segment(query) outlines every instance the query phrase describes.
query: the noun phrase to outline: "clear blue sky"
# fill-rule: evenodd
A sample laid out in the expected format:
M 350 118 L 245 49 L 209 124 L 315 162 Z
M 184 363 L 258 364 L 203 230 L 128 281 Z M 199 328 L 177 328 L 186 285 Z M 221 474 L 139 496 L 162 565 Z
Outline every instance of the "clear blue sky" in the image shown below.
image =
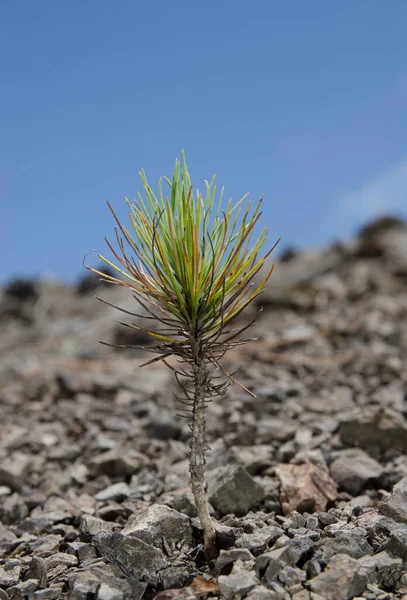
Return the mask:
M 197 188 L 216 172 L 217 180 L 235 200 L 249 190 L 254 199 L 265 193 L 264 225 L 270 226 L 271 242 L 281 235 L 282 247 L 318 245 L 353 233 L 359 224 L 381 212 L 407 213 L 407 2 L 403 0 L 291 0 L 208 0 L 202 3 L 183 0 L 70 0 L 0 0 L 0 202 L 1 206 L 0 283 L 18 275 L 29 276 L 54 273 L 69 282 L 82 273 L 81 258 L 90 247 L 105 252 L 104 235 L 110 236 L 114 225 L 104 201 L 109 200 L 125 218 L 124 197 L 132 198 L 140 188 L 138 170 L 143 166 L 153 187 L 161 174 L 171 175 L 174 161 L 184 147 L 192 177 Z

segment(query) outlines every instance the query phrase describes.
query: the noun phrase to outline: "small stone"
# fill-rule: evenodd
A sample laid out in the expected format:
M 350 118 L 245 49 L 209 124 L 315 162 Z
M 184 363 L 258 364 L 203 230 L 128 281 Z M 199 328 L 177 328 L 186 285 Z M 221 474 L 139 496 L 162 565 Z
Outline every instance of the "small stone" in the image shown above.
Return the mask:
M 160 498 L 163 503 L 180 512 L 192 518 L 197 516 L 196 508 L 193 493 L 190 488 L 181 488 L 170 493 Z
M 131 476 L 141 469 L 141 467 L 147 465 L 149 461 L 143 454 L 133 451 L 127 454 L 118 448 L 104 453 L 103 453 L 91 459 L 88 465 L 93 474 L 98 475 L 102 474 L 111 477 L 122 477 Z
M 3 542 L 10 542 L 14 540 L 16 540 L 16 535 L 10 530 L 3 525 L 0 520 L 0 544 Z
M 296 423 L 273 417 L 264 417 L 259 422 L 257 428 L 257 438 L 259 442 L 267 444 L 273 441 L 285 442 L 294 437 L 296 430 Z
M 329 512 L 321 512 L 318 516 L 319 521 L 323 527 L 325 527 L 334 524 L 338 522 L 338 519 L 333 513 Z
M 281 529 L 272 525 L 271 526 L 267 526 L 257 529 L 251 533 L 244 533 L 239 535 L 235 544 L 239 548 L 244 548 L 248 549 L 257 555 L 265 550 L 269 546 L 273 546 L 282 533 Z
M 320 574 L 322 570 L 320 561 L 316 558 L 312 558 L 312 559 L 308 561 L 305 563 L 303 568 L 305 569 L 308 578 L 311 579 L 316 576 Z
M 250 475 L 255 475 L 262 472 L 270 466 L 271 466 L 275 450 L 272 445 L 265 445 L 259 444 L 255 446 L 234 446 L 229 449 L 229 457 L 231 462 L 238 464 L 247 470 Z
M 393 488 L 391 496 L 379 504 L 379 509 L 381 513 L 401 523 L 407 523 L 407 477 L 403 477 Z
M 45 564 L 48 571 L 54 568 L 59 565 L 63 565 L 69 567 L 77 566 L 78 562 L 77 556 L 70 554 L 60 552 L 50 556 L 45 559 Z
M 377 554 L 359 559 L 360 565 L 367 571 L 368 577 L 370 583 L 375 583 L 388 589 L 392 588 L 400 578 L 404 571 L 403 566 L 403 561 L 401 557 L 397 557 L 390 554 L 386 551 L 382 551 Z
M 66 549 L 67 553 L 75 555 L 83 567 L 83 563 L 86 563 L 95 559 L 97 555 L 94 546 L 88 543 L 80 542 L 69 542 Z
M 277 582 L 273 582 L 269 584 L 270 591 L 274 594 L 273 599 L 276 600 L 288 600 L 289 597 L 283 586 L 279 583 Z
M 305 528 L 312 530 L 318 530 L 320 527 L 319 520 L 317 516 L 311 515 L 306 518 Z
M 407 527 L 402 529 L 396 530 L 391 533 L 389 542 L 387 546 L 387 550 L 388 550 L 397 556 L 402 558 L 407 563 Z
M 249 510 L 263 499 L 265 494 L 264 489 L 240 466 L 229 465 L 215 470 L 208 474 L 209 488 L 209 500 L 221 514 L 234 514 L 237 516 L 245 516 Z
M 166 553 L 170 554 L 176 549 L 180 550 L 182 547 L 189 548 L 192 544 L 192 525 L 189 517 L 170 508 L 164 505 L 154 505 L 134 513 L 130 516 L 126 525 L 122 532 L 123 536 L 134 536 L 147 543 L 158 548 L 165 548 Z
M 102 490 L 95 495 L 96 500 L 101 501 L 115 501 L 120 502 L 123 500 L 128 498 L 130 494 L 130 490 L 128 484 L 124 482 L 120 482 L 113 484 Z
M 280 495 L 281 504 L 284 514 L 288 515 L 294 510 L 301 512 L 317 512 L 326 510 L 328 502 L 334 501 L 337 497 L 337 489 L 336 484 L 328 473 L 309 462 L 301 465 L 285 464 L 281 464 L 276 467 L 276 474 L 281 484 Z
M 316 592 L 327 600 L 348 600 L 362 593 L 365 589 L 367 582 L 367 575 L 360 569 L 360 565 L 358 561 L 346 555 L 339 554 L 331 559 L 325 571 L 316 577 L 310 580 L 309 584 L 312 592 Z
M 114 528 L 114 523 L 105 521 L 101 519 L 85 513 L 81 517 L 80 526 L 80 530 L 85 540 L 91 540 L 93 536 L 94 536 L 103 531 L 112 531 Z
M 308 590 L 302 589 L 302 590 L 297 592 L 292 595 L 292 600 L 310 600 L 310 593 Z
M 11 598 L 24 598 L 33 593 L 37 589 L 38 585 L 38 581 L 34 579 L 28 579 L 13 586 L 8 588 L 7 592 Z
M 366 531 L 360 528 L 345 528 L 345 529 L 334 534 L 334 537 L 326 537 L 319 542 L 318 547 L 322 554 L 322 558 L 326 563 L 333 555 L 338 554 L 348 555 L 353 558 L 360 558 L 367 555 L 372 555 L 374 551 L 373 549 L 366 539 L 367 535 Z
M 38 586 L 41 588 L 45 587 L 47 583 L 47 569 L 46 564 L 44 559 L 40 557 L 34 555 L 31 560 L 28 570 L 24 576 L 28 579 L 34 579 L 38 580 Z
M 215 568 L 216 572 L 220 574 L 224 573 L 225 569 L 226 569 L 232 565 L 238 560 L 244 561 L 251 560 L 254 558 L 252 554 L 248 549 L 244 548 L 234 548 L 227 550 L 221 550 L 219 556 L 216 561 Z
M 94 539 L 95 544 L 103 557 L 109 561 L 119 566 L 128 577 L 134 577 L 152 584 L 156 583 L 158 579 L 157 573 L 168 566 L 168 565 L 163 553 L 158 548 L 146 543 L 137 537 L 125 536 L 119 533 L 100 532 Z
M 277 600 L 277 597 L 274 591 L 271 590 L 262 585 L 257 585 L 250 591 L 246 597 L 246 600 Z
M 178 567 L 172 566 L 167 568 L 160 571 L 159 577 L 161 584 L 164 589 L 177 588 L 183 588 L 189 578 L 189 573 L 188 569 L 184 566 Z
M 295 567 L 285 566 L 280 572 L 277 579 L 287 587 L 291 589 L 292 587 L 302 583 L 306 578 L 306 573 L 300 569 Z
M 124 596 L 123 591 L 116 588 L 111 587 L 106 583 L 102 582 L 97 592 L 96 600 L 123 600 Z
M 19 560 L 14 559 L 10 559 L 0 566 L 0 586 L 6 588 L 14 585 L 18 583 L 20 576 L 21 568 L 21 564 Z
M 308 535 L 298 535 L 288 541 L 284 548 L 285 548 L 285 552 L 282 552 L 281 559 L 285 561 L 285 556 L 288 555 L 290 562 L 294 557 L 294 562 L 296 565 L 301 562 L 302 563 L 310 559 L 314 551 L 315 543 L 313 539 Z
M 2 460 L 0 466 L 0 485 L 4 485 L 9 487 L 14 490 L 19 490 L 25 482 L 32 459 L 31 455 L 24 454 L 20 452 L 15 452 L 14 454 Z
M 99 578 L 91 572 L 85 571 L 74 574 L 68 578 L 69 592 L 68 596 L 69 600 L 87 600 L 90 598 L 94 598 L 97 590 L 100 584 Z
M 259 582 L 257 578 L 254 574 L 242 568 L 241 564 L 236 563 L 230 575 L 221 575 L 218 580 L 219 589 L 225 600 L 237 600 L 246 596 L 248 592 L 254 588 Z
M 304 527 L 305 525 L 306 520 L 304 516 L 298 512 L 297 511 L 293 511 L 283 525 L 283 529 L 296 529 Z
M 58 600 L 59 597 L 60 599 L 61 590 L 60 588 L 52 587 L 53 588 L 49 588 L 42 590 L 38 590 L 31 594 L 30 599 L 31 600 Z
M 5 485 L 0 485 L 0 497 L 5 496 L 7 496 L 11 494 L 12 492 L 11 488 Z
M 392 409 L 379 406 L 367 406 L 350 412 L 344 417 L 340 427 L 340 435 L 343 442 L 348 445 L 361 447 L 376 455 L 378 451 L 399 449 L 403 451 L 407 450 L 407 426 L 402 414 Z
M 274 581 L 277 577 L 281 569 L 286 565 L 291 566 L 295 566 L 296 557 L 291 551 L 289 547 L 282 547 L 273 549 L 257 557 L 255 566 L 257 575 L 261 578 L 265 577 L 268 582 Z
M 148 433 L 149 437 L 164 440 L 176 439 L 181 432 L 182 428 L 179 422 L 175 420 L 172 414 L 161 409 L 160 411 L 153 415 L 148 426 Z
M 367 485 L 369 481 L 379 478 L 383 471 L 383 467 L 377 461 L 372 458 L 362 450 L 357 448 L 351 448 L 341 451 L 340 456 L 333 461 L 330 466 L 330 471 L 333 478 L 338 484 L 341 489 L 353 495 L 357 494 Z

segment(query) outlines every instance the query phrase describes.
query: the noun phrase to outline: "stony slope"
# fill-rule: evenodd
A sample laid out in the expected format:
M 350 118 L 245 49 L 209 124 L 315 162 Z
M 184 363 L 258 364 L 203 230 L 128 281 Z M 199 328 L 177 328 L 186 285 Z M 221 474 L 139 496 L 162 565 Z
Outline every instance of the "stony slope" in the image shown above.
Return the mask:
M 227 398 L 208 406 L 208 427 L 212 450 L 208 458 L 209 492 L 222 550 L 216 564 L 203 564 L 200 530 L 188 486 L 188 427 L 178 416 L 171 373 L 160 366 L 137 369 L 143 358 L 141 351 L 121 351 L 97 344 L 98 339 L 125 344 L 144 343 L 115 322 L 121 315 L 94 299 L 94 293 L 128 308 L 133 303 L 124 290 L 85 279 L 74 289 L 52 282 L 14 282 L 0 292 L 0 599 L 136 600 L 140 598 L 247 598 L 251 600 L 389 598 L 407 596 L 407 227 L 390 217 L 367 226 L 354 241 L 304 253 L 286 252 L 278 263 L 266 294 L 261 299 L 264 308 L 255 331 L 259 341 L 229 355 L 224 366 L 232 370 L 241 364 L 240 380 L 258 395 L 256 400 L 231 387 Z

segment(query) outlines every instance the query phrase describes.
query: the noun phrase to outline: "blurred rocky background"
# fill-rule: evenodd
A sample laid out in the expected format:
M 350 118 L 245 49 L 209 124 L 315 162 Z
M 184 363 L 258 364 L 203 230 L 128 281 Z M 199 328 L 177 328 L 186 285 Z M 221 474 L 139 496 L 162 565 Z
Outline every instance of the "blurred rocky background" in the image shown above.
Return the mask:
M 127 316 L 95 299 L 95 295 L 131 311 L 136 306 L 129 292 L 85 274 L 75 287 L 52 281 L 11 280 L 0 292 L 0 599 L 136 600 L 140 598 L 214 598 L 259 600 L 386 599 L 407 597 L 407 225 L 390 215 L 366 225 L 353 240 L 310 251 L 286 250 L 280 255 L 265 293 L 241 317 L 242 324 L 264 308 L 250 334 L 259 340 L 228 353 L 223 364 L 230 372 L 241 366 L 239 380 L 257 395 L 254 399 L 232 385 L 227 396 L 208 405 L 208 492 L 222 550 L 216 563 L 203 565 L 200 530 L 188 484 L 188 424 L 177 415 L 176 386 L 171 372 L 159 364 L 141 368 L 137 367 L 151 356 L 140 350 L 114 349 L 97 341 L 125 345 L 146 345 L 148 338 L 118 323 Z

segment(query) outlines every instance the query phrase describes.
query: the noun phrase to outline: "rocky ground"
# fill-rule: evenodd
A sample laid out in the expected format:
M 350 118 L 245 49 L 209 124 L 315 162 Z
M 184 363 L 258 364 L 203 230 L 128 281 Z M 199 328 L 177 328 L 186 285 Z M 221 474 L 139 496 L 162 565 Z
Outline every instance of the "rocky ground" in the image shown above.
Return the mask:
M 108 600 L 169 599 L 326 600 L 407 598 L 407 226 L 390 217 L 365 227 L 356 240 L 311 252 L 284 252 L 261 302 L 265 308 L 254 331 L 259 341 L 230 354 L 223 364 L 232 371 L 241 364 L 240 380 L 258 396 L 254 399 L 232 386 L 227 397 L 208 406 L 208 437 L 212 449 L 208 456 L 209 495 L 221 550 L 218 560 L 207 566 L 203 560 L 201 533 L 188 483 L 188 426 L 177 414 L 172 373 L 163 366 L 137 367 L 146 357 L 138 350 L 117 350 L 97 344 L 98 339 L 121 344 L 142 343 L 146 341 L 116 322 L 121 313 L 94 300 L 94 293 L 128 308 L 133 304 L 126 291 L 85 278 L 75 289 L 53 282 L 14 281 L 0 292 L 0 600 Z M 253 306 L 245 317 L 249 319 L 259 307 Z

